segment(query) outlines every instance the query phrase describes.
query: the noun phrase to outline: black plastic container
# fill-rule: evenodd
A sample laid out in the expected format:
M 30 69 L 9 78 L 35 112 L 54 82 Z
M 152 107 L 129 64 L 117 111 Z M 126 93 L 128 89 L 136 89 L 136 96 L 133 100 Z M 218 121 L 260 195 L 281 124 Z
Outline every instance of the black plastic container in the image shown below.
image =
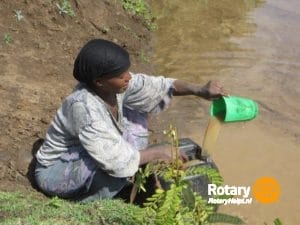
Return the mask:
M 190 139 L 188 138 L 181 138 L 183 139 L 179 139 L 179 151 L 185 153 L 189 160 L 189 161 L 193 162 L 190 167 L 204 167 L 213 168 L 217 170 L 218 170 L 217 166 L 209 156 L 203 156 L 201 147 L 196 143 Z M 188 176 L 185 178 L 190 184 L 193 191 L 196 192 L 206 199 L 208 198 L 208 186 L 211 182 L 208 176 L 204 175 L 191 175 L 193 176 Z M 159 178 L 162 187 L 167 190 L 170 187 L 171 183 L 169 182 L 164 181 L 163 178 Z

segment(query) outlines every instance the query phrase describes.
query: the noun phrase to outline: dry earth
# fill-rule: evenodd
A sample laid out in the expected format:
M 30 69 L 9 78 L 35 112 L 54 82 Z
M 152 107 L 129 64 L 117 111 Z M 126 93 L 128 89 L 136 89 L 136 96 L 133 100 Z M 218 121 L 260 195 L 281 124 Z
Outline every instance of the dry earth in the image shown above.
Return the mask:
M 28 171 L 32 158 L 32 151 L 40 138 L 44 137 L 48 126 L 61 102 L 71 91 L 76 82 L 72 77 L 73 62 L 80 48 L 89 40 L 95 38 L 103 38 L 111 40 L 126 48 L 131 53 L 132 65 L 132 70 L 142 70 L 146 72 L 152 71 L 151 66 L 144 61 L 144 54 L 150 54 L 151 49 L 149 45 L 150 33 L 145 27 L 142 20 L 136 16 L 131 15 L 124 10 L 118 1 L 101 0 L 95 1 L 74 0 L 70 1 L 76 15 L 72 17 L 65 15 L 60 15 L 57 5 L 60 1 L 48 0 L 0 0 L 0 32 L 2 37 L 0 44 L 0 58 L 1 62 L 0 71 L 1 80 L 0 87 L 1 100 L 0 105 L 0 190 L 30 190 L 31 186 L 28 177 Z M 19 22 L 15 16 L 17 10 L 21 10 L 23 17 Z M 10 42 L 7 37 L 11 37 L 11 44 Z

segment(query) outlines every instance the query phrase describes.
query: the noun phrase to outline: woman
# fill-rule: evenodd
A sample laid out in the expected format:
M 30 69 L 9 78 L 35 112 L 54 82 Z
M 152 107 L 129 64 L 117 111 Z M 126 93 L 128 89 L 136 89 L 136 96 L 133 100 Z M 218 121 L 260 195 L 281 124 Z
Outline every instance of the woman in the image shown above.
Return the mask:
M 82 48 L 75 61 L 73 74 L 79 83 L 74 90 L 63 102 L 50 126 L 43 144 L 37 152 L 36 181 L 41 190 L 48 195 L 76 199 L 80 198 L 85 201 L 114 197 L 126 184 L 127 178 L 133 176 L 141 165 L 158 160 L 162 160 L 168 162 L 171 158 L 169 145 L 147 147 L 147 113 L 159 112 L 165 109 L 172 97 L 178 95 L 195 95 L 210 100 L 225 95 L 223 88 L 217 82 L 209 82 L 203 86 L 196 85 L 170 78 L 149 76 L 142 74 L 129 73 L 130 61 L 128 52 L 114 43 L 106 40 L 96 39 L 90 41 Z

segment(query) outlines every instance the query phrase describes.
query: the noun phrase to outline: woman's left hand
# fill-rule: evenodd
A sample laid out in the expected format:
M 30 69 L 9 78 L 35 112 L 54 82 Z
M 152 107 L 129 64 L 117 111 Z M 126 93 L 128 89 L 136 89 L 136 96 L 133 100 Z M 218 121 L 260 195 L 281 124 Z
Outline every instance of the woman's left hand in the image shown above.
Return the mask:
M 217 99 L 223 96 L 228 96 L 228 95 L 221 84 L 220 84 L 216 81 L 209 81 L 206 85 L 202 86 L 200 86 L 196 84 L 191 83 L 180 80 L 176 80 L 173 84 L 174 89 L 173 91 L 173 95 L 176 96 L 191 95 L 195 95 L 201 97 L 208 100 L 212 100 Z
M 205 99 L 210 100 L 214 100 L 219 98 L 223 96 L 228 96 L 228 95 L 224 89 L 222 85 L 215 81 L 209 81 L 206 85 L 202 86 L 197 94 L 199 96 L 204 98 Z

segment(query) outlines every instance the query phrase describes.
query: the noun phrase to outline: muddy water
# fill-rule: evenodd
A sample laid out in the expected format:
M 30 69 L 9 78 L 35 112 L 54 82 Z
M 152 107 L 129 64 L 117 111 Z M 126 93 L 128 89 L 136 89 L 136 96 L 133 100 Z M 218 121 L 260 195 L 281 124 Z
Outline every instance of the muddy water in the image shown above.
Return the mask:
M 210 117 L 205 133 L 202 144 L 202 154 L 207 155 L 208 155 L 213 158 L 214 156 L 216 145 L 220 131 L 222 126 L 222 122 L 216 117 Z
M 229 94 L 247 97 L 255 100 L 259 103 L 260 113 L 255 120 L 247 122 L 222 124 L 217 141 L 213 136 L 210 144 L 214 150 L 213 157 L 221 171 L 227 185 L 251 185 L 261 176 L 272 176 L 280 182 L 281 192 L 279 201 L 272 204 L 262 204 L 254 200 L 251 205 L 234 205 L 221 207 L 221 211 L 240 216 L 249 224 L 256 225 L 267 223 L 271 224 L 277 216 L 287 225 L 300 224 L 299 207 L 300 192 L 298 188 L 300 184 L 300 127 L 300 87 L 300 0 L 268 0 L 264 2 L 252 0 L 245 1 L 241 0 L 189 0 L 185 1 L 175 0 L 152 0 L 152 6 L 157 18 L 159 29 L 155 34 L 153 44 L 155 48 L 154 62 L 157 70 L 160 74 L 183 79 L 193 82 L 203 83 L 210 79 L 219 80 L 226 88 Z M 194 97 L 178 97 L 167 112 L 159 117 L 160 128 L 164 128 L 171 122 L 177 126 L 182 137 L 190 137 L 202 145 L 209 118 L 209 109 L 210 103 Z

